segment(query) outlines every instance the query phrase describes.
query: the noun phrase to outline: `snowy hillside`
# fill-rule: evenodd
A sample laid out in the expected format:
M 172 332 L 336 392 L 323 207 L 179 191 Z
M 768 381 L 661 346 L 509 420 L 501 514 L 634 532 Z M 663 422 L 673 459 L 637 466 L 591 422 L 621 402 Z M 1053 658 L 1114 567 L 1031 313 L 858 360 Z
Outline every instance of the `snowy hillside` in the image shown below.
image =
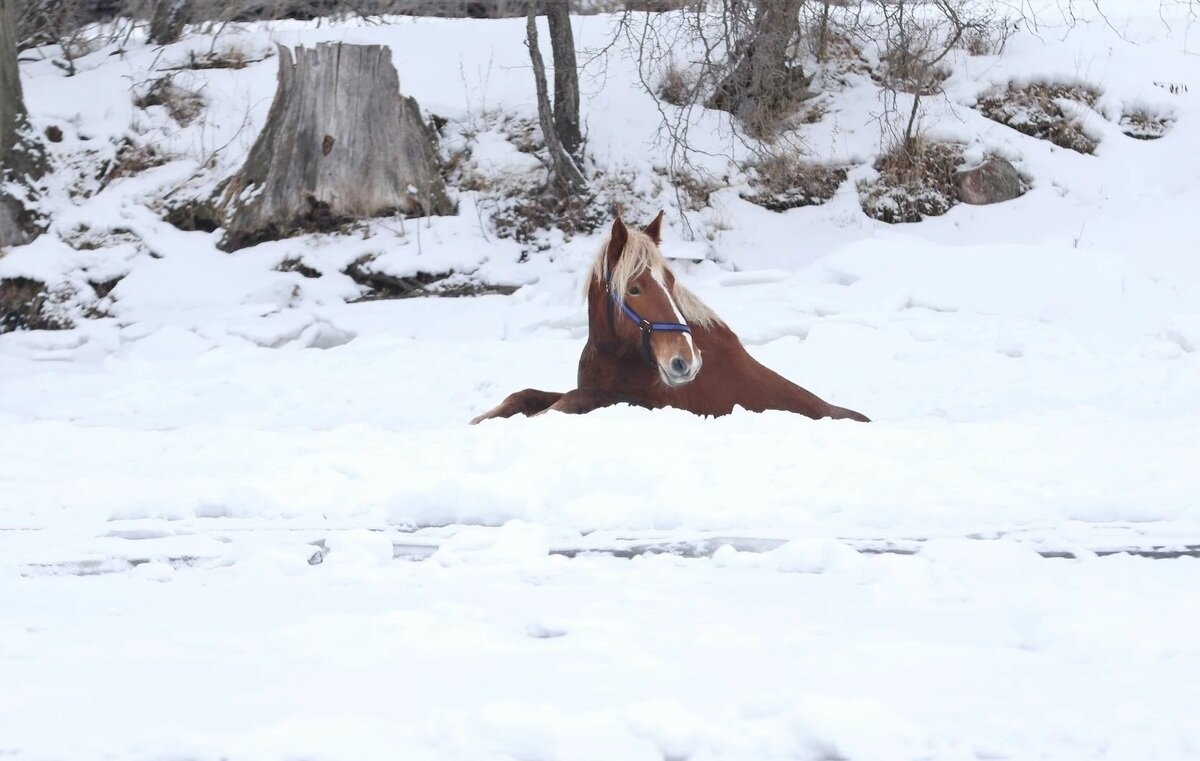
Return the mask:
M 514 134 L 536 116 L 522 20 L 390 19 L 249 24 L 155 48 L 137 36 L 79 57 L 75 77 L 33 54 L 21 66 L 26 101 L 37 133 L 55 132 L 46 234 L 0 254 L 0 279 L 28 278 L 51 286 L 54 313 L 74 327 L 0 334 L 0 759 L 722 759 L 1182 759 L 1200 756 L 1200 559 L 1200 404 L 1200 59 L 1186 6 L 1124 0 L 1069 23 L 1058 14 L 1013 34 L 999 54 L 953 53 L 941 95 L 925 98 L 925 136 L 962 143 L 968 164 L 996 154 L 1010 160 L 1030 186 L 1016 201 L 954 208 L 916 224 L 888 225 L 864 214 L 858 187 L 875 179 L 883 105 L 869 46 L 855 65 L 821 71 L 820 116 L 791 135 L 812 160 L 848 170 L 829 202 L 778 213 L 752 203 L 744 153 L 717 112 L 699 112 L 690 133 L 722 187 L 688 210 L 665 181 L 657 101 L 643 90 L 627 38 L 608 48 L 616 16 L 577 17 L 588 153 L 604 196 L 641 223 L 667 208 L 664 250 L 679 277 L 732 326 L 757 359 L 827 399 L 869 414 L 872 424 L 739 412 L 719 420 L 630 407 L 465 424 L 518 388 L 572 389 L 587 326 L 580 285 L 603 236 L 542 231 L 532 247 L 495 234 L 499 179 L 542 171 Z M 389 45 L 403 91 L 444 122 L 441 150 L 466 162 L 478 181 L 453 188 L 459 214 L 423 220 L 377 219 L 347 234 L 312 234 L 223 253 L 218 232 L 184 231 L 163 219 L 174 203 L 207 195 L 242 164 L 266 118 L 276 83 L 276 48 L 328 40 Z M 1080 85 L 1096 92 L 1093 104 L 1067 104 L 1096 148 L 1092 156 L 1061 148 L 986 118 L 975 106 L 991 93 L 1032 83 Z M 357 301 L 364 288 L 344 272 L 363 258 L 389 277 L 454 272 L 512 295 Z M 194 114 L 146 103 L 148 88 L 168 73 Z M 1128 136 L 1131 114 L 1165 126 L 1158 140 Z M 211 53 L 243 68 L 187 68 Z

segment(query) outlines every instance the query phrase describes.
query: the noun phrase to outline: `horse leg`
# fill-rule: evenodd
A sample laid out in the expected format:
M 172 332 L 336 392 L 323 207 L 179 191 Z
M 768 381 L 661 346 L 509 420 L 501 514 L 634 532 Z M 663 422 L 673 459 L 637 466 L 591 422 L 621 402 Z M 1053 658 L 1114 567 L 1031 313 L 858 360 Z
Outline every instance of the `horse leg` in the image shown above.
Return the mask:
M 565 395 L 560 392 L 548 392 L 535 389 L 526 389 L 511 394 L 502 402 L 491 410 L 476 417 L 470 421 L 473 426 L 484 420 L 494 418 L 506 418 L 518 414 L 531 416 L 544 411 Z
M 828 412 L 825 416 L 834 419 L 849 419 L 861 422 L 872 422 L 866 416 L 858 412 L 845 408 L 830 404 Z
M 823 418 L 842 419 L 849 419 L 861 422 L 871 422 L 867 417 L 858 412 L 829 403 L 806 389 L 759 365 L 765 373 L 759 377 L 762 379 L 759 387 L 766 393 L 757 400 L 750 400 L 755 406 L 741 402 L 744 407 L 757 411 L 768 409 L 781 409 L 802 414 L 814 420 Z
M 596 409 L 622 403 L 645 407 L 652 406 L 642 401 L 625 395 L 598 389 L 581 388 L 566 392 L 546 410 L 553 410 L 571 414 L 584 414 Z

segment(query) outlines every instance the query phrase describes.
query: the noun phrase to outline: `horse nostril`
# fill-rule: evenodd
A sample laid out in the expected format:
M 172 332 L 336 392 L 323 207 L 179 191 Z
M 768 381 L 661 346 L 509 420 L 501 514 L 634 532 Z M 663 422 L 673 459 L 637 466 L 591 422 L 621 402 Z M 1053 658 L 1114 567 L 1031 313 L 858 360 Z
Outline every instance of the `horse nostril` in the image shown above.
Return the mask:
M 687 363 L 683 359 L 676 357 L 670 361 L 670 368 L 673 373 L 677 375 L 684 375 L 688 369 Z

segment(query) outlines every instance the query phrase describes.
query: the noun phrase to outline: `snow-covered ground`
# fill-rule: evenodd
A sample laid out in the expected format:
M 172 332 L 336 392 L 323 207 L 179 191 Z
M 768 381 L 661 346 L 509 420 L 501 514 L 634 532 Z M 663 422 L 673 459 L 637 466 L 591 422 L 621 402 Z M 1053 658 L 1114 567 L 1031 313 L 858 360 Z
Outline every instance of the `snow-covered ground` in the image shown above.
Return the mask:
M 930 98 L 926 131 L 1010 158 L 1034 183 L 1022 199 L 893 228 L 865 217 L 855 191 L 879 145 L 877 85 L 852 71 L 800 136 L 818 160 L 857 163 L 831 203 L 776 215 L 740 199 L 737 182 L 692 217 L 699 241 L 684 241 L 677 220 L 663 245 L 681 277 L 735 328 L 758 358 L 824 397 L 872 416 L 872 425 L 742 413 L 716 420 L 629 408 L 465 424 L 517 388 L 570 389 L 586 329 L 579 284 L 600 238 L 574 238 L 519 264 L 521 248 L 486 231 L 487 198 L 461 191 L 459 216 L 425 222 L 381 220 L 354 237 L 308 236 L 223 254 L 216 233 L 181 232 L 160 219 L 156 203 L 167 194 L 200 194 L 239 165 L 265 117 L 275 82 L 273 57 L 240 69 L 179 72 L 207 100 L 207 116 L 182 129 L 161 108 L 135 109 L 130 92 L 214 41 L 199 35 L 162 50 L 138 43 L 94 51 L 70 79 L 46 60 L 22 66 L 34 126 L 60 126 L 52 232 L 0 258 L 0 277 L 31 276 L 64 286 L 63 309 L 77 314 L 95 302 L 88 283 L 124 277 L 99 305 L 110 315 L 65 331 L 0 335 L 0 759 L 668 758 L 673 759 L 1180 759 L 1200 756 L 1200 559 L 1109 554 L 1127 548 L 1162 556 L 1200 543 L 1200 187 L 1200 59 L 1180 8 L 1127 0 L 1099 19 L 1015 34 L 1001 56 L 955 56 L 945 101 Z M 497 112 L 533 113 L 520 21 L 393 20 L 384 25 L 283 23 L 232 30 L 215 42 L 256 60 L 283 45 L 329 39 L 390 44 L 405 92 L 450 122 L 448 142 L 469 144 L 485 171 L 528 169 L 531 159 L 503 139 Z M 585 71 L 589 149 L 603 168 L 633 178 L 644 214 L 674 198 L 654 182 L 656 110 L 619 47 Z M 1090 83 L 1102 93 L 1083 125 L 1100 143 L 1094 157 L 1061 150 L 984 119 L 969 106 L 991 86 L 1042 80 Z M 392 274 L 455 269 L 521 287 L 513 296 L 345 303 L 359 288 L 339 270 L 366 254 Z M 69 195 L 127 133 L 173 160 L 89 195 Z M 1160 141 L 1131 140 L 1117 123 L 1133 107 L 1173 121 Z M 612 18 L 578 19 L 580 45 L 601 48 Z M 718 116 L 703 114 L 692 137 L 724 147 Z M 301 259 L 320 279 L 274 269 L 286 259 Z

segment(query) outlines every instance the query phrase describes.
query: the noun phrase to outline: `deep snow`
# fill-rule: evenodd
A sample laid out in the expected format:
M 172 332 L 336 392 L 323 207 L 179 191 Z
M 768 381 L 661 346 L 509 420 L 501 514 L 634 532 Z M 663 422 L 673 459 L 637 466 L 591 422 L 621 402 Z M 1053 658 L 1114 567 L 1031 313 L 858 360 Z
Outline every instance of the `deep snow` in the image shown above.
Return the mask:
M 740 176 L 690 219 L 700 235 L 686 242 L 676 217 L 664 247 L 683 279 L 736 329 L 758 358 L 829 400 L 869 413 L 872 425 L 750 413 L 706 421 L 681 412 L 610 408 L 579 419 L 556 415 L 467 426 L 465 422 L 518 388 L 570 389 L 586 330 L 579 280 L 600 238 L 559 241 L 520 265 L 521 247 L 486 232 L 487 197 L 461 191 L 459 217 L 422 221 L 379 220 L 355 237 L 307 236 L 224 255 L 214 234 L 181 232 L 161 220 L 155 203 L 168 193 L 201 194 L 239 165 L 269 107 L 276 61 L 176 75 L 207 98 L 207 116 L 182 129 L 161 109 L 135 110 L 130 91 L 214 41 L 198 35 L 166 49 L 96 50 L 70 79 L 45 60 L 22 66 L 34 126 L 60 125 L 52 232 L 0 258 L 0 277 L 27 275 L 72 285 L 63 308 L 78 313 L 91 304 L 89 282 L 125 276 L 102 306 L 112 315 L 65 332 L 0 335 L 0 758 L 805 758 L 1188 758 L 1200 754 L 1199 560 L 1096 556 L 1095 551 L 1200 545 L 1200 261 L 1195 254 L 1200 203 L 1200 64 L 1182 7 L 1125 2 L 1100 19 L 1016 34 L 1002 56 L 954 58 L 945 101 L 929 99 L 928 133 L 967 141 L 970 157 L 998 151 L 1034 181 L 1029 195 L 998 207 L 963 207 L 917 225 L 890 227 L 862 215 L 855 190 L 879 144 L 877 86 L 853 72 L 799 135 L 817 160 L 857 163 L 831 203 L 776 215 L 739 199 Z M 281 23 L 234 29 L 216 41 L 258 59 L 282 44 L 332 39 L 390 44 L 405 93 L 449 120 L 448 149 L 469 141 L 482 172 L 531 171 L 530 159 L 505 140 L 498 112 L 532 113 L 520 21 L 391 20 L 386 25 Z M 654 180 L 656 111 L 619 46 L 585 76 L 589 147 L 601 167 L 632 178 L 642 215 L 674 198 Z M 989 87 L 1030 80 L 1083 81 L 1103 91 L 1083 124 L 1100 142 L 1095 157 L 1070 153 L 985 120 L 968 106 Z M 358 289 L 339 269 L 367 253 L 392 274 L 455 269 L 522 288 L 513 296 L 345 304 Z M 84 198 L 68 192 L 129 131 L 177 159 Z M 1135 106 L 1174 120 L 1162 140 L 1137 141 L 1120 134 L 1120 113 Z M 576 553 L 700 541 L 701 557 Z M 692 133 L 712 149 L 727 146 L 717 115 L 704 113 Z M 580 45 L 600 48 L 612 19 L 579 18 Z M 322 278 L 275 270 L 285 259 L 300 259 Z

